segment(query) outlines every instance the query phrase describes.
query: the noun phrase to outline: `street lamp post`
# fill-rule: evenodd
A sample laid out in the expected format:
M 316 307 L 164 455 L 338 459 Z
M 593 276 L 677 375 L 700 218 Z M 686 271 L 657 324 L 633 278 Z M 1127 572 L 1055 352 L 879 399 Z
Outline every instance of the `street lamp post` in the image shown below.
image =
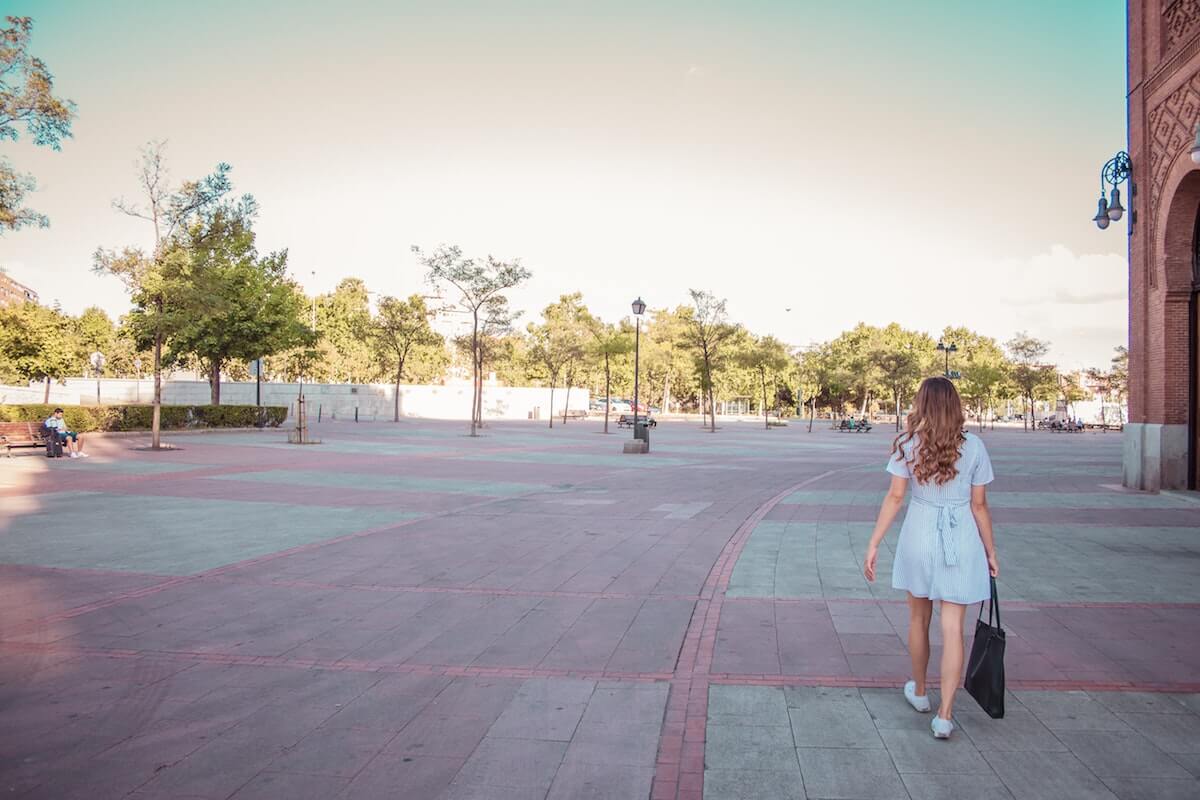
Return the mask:
M 640 348 L 640 317 L 644 313 L 646 305 L 640 296 L 632 304 L 632 310 L 636 320 L 635 335 L 635 389 L 633 414 L 634 412 L 634 439 L 645 439 L 645 428 L 639 421 L 639 412 Z
M 96 388 L 96 403 L 98 407 L 101 403 L 101 376 L 103 368 L 106 362 L 106 358 L 101 352 L 97 351 L 91 354 L 89 360 L 94 372 L 97 381 Z
M 1103 165 L 1100 174 L 1100 193 L 1096 215 L 1092 219 L 1101 230 L 1106 229 L 1110 223 L 1120 220 L 1125 210 L 1121 203 L 1118 184 L 1128 181 L 1130 198 L 1136 196 L 1136 186 L 1132 179 L 1132 164 L 1127 152 L 1121 151 Z M 1131 209 L 1130 214 L 1129 234 L 1132 235 L 1133 227 L 1136 223 L 1136 212 Z M 1107 186 L 1112 186 L 1109 198 L 1104 197 Z M 1200 143 L 1200 128 L 1198 128 L 1198 143 Z
M 957 347 L 955 343 L 950 343 L 948 344 L 942 341 L 938 342 L 936 350 L 944 352 L 945 359 L 944 376 L 950 378 L 951 376 L 949 368 L 949 359 L 951 353 L 957 352 Z

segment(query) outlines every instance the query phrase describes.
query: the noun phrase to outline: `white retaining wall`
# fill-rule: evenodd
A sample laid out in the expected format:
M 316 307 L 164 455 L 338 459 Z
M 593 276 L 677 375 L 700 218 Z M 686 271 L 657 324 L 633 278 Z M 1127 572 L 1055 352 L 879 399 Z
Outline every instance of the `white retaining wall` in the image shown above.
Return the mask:
M 360 420 L 393 419 L 395 385 L 387 384 L 305 384 L 303 388 L 310 413 L 338 419 L 353 419 L 357 408 Z M 445 385 L 401 385 L 400 390 L 400 413 L 402 417 L 468 420 L 471 407 L 471 387 L 468 382 Z M 485 383 L 483 390 L 484 416 L 489 419 L 547 419 L 551 408 L 549 388 L 492 386 Z M 153 380 L 100 379 L 100 403 L 105 404 L 149 404 L 153 396 Z M 98 382 L 94 379 L 68 378 L 65 385 L 52 384 L 50 402 L 66 405 L 96 405 Z M 169 405 L 204 405 L 209 403 L 211 394 L 208 382 L 171 380 L 163 383 L 163 402 Z M 249 382 L 221 382 L 221 401 L 222 405 L 253 405 L 256 401 L 256 384 Z M 299 393 L 299 385 L 294 383 L 262 383 L 262 404 L 292 407 Z M 42 403 L 44 396 L 44 385 L 34 385 L 29 387 L 0 386 L 0 403 Z M 569 410 L 586 412 L 590 396 L 586 389 L 572 388 Z M 566 391 L 561 388 L 554 391 L 554 413 L 563 414 Z

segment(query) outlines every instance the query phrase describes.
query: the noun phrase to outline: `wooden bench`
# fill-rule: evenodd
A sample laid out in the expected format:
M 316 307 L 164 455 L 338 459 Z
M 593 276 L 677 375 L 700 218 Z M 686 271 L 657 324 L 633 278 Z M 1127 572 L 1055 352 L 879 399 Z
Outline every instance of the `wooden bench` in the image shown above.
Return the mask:
M 617 423 L 619 427 L 632 427 L 636 421 L 634 415 L 621 414 Z M 649 427 L 656 427 L 657 422 L 654 418 L 649 418 L 645 415 L 637 415 L 636 420 L 645 424 Z
M 42 424 L 29 422 L 0 422 L 0 443 L 6 447 L 6 456 L 12 458 L 11 450 L 15 448 L 30 447 L 47 447 L 47 441 Z
M 869 432 L 872 426 L 868 423 L 860 423 L 856 421 L 843 419 L 837 428 L 838 432 Z

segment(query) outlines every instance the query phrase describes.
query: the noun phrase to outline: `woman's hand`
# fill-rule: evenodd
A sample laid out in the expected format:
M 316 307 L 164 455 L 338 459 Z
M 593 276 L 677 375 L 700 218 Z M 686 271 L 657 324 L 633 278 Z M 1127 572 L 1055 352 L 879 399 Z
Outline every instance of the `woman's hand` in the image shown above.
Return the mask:
M 868 547 L 864 561 L 863 568 L 864 575 L 868 581 L 873 583 L 875 579 L 877 555 L 878 555 L 877 545 L 872 544 Z
M 998 561 L 995 553 L 993 552 L 987 555 L 990 575 L 994 578 L 998 577 L 999 569 Z

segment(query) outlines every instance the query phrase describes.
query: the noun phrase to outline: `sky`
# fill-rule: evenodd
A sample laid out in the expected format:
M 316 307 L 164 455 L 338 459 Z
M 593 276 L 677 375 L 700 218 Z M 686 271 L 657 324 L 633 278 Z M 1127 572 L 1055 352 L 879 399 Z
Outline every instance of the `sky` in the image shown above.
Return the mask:
M 135 161 L 143 143 L 164 139 L 174 179 L 199 178 L 221 161 L 231 163 L 235 189 L 259 200 L 259 250 L 288 249 L 291 273 L 307 290 L 324 292 L 353 275 L 381 294 L 430 293 L 409 247 L 456 243 L 470 255 L 520 258 L 534 278 L 511 297 L 529 320 L 561 294 L 580 290 L 592 311 L 611 321 L 627 315 L 636 295 L 655 308 L 686 304 L 690 287 L 727 298 L 730 318 L 799 346 L 830 338 L 858 323 L 896 323 L 935 334 L 946 325 L 965 325 L 1003 342 L 1020 330 L 1051 341 L 1051 355 L 1062 367 L 1107 366 L 1114 346 L 1127 342 L 1127 240 L 1124 220 L 1100 232 L 1093 224 L 1101 164 L 1125 146 L 1125 4 L 1119 0 L 1010 0 L 1004 3 L 780 0 L 657 2 L 343 0 L 337 4 L 304 0 L 105 0 L 0 0 L 0 11 L 34 17 L 33 51 L 54 72 L 56 92 L 78 105 L 72 136 L 58 153 L 23 142 L 0 144 L 0 153 L 39 181 L 28 203 L 51 218 L 51 227 L 0 236 L 0 267 L 73 314 L 97 304 L 116 316 L 129 306 L 120 283 L 89 271 L 95 248 L 151 244 L 149 224 L 114 212 L 112 199 L 136 196 Z

